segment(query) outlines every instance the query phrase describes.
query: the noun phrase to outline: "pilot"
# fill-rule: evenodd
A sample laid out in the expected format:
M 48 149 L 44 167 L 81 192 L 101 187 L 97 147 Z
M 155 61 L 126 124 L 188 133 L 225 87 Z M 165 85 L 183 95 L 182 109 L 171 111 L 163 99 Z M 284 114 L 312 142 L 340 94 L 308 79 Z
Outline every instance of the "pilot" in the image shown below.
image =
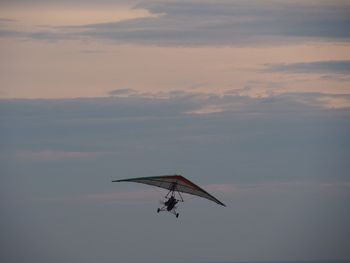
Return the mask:
M 173 204 L 176 199 L 172 196 L 171 196 L 165 204 L 168 206 Z

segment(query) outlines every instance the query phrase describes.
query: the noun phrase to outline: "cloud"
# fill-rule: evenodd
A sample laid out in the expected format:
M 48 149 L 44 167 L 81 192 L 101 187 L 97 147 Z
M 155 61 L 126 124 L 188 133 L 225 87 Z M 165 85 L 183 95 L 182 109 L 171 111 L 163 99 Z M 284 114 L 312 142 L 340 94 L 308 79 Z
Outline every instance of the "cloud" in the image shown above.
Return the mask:
M 148 1 L 137 4 L 134 8 L 147 10 L 154 15 L 151 17 L 131 19 L 123 21 L 74 26 L 61 27 L 59 32 L 52 34 L 41 33 L 41 37 L 49 39 L 58 37 L 65 38 L 82 38 L 111 40 L 121 43 L 129 43 L 168 46 L 227 45 L 250 45 L 280 43 L 287 43 L 304 40 L 317 40 L 348 41 L 350 36 L 348 28 L 350 21 L 350 6 L 342 1 L 321 1 L 317 3 L 300 1 L 214 1 L 193 1 Z M 38 39 L 34 31 L 32 37 Z M 75 33 L 68 33 L 74 28 Z
M 88 159 L 95 158 L 100 156 L 104 156 L 110 153 L 105 152 L 90 152 L 84 151 L 86 152 L 72 151 L 62 151 L 43 150 L 39 151 L 18 151 L 14 153 L 13 158 L 24 161 L 44 162 L 51 161 L 60 161 L 69 160 Z
M 222 45 L 251 44 L 295 41 L 299 38 L 314 39 L 338 39 L 347 40 L 350 36 L 347 26 L 349 22 L 350 9 L 348 5 L 343 5 L 339 2 L 315 5 L 298 2 L 273 1 L 269 2 L 253 1 L 223 1 L 219 2 L 205 1 L 174 1 L 170 2 L 148 2 L 139 4 L 136 8 L 145 8 L 158 17 L 134 19 L 122 22 L 88 25 L 84 27 L 85 31 L 81 35 L 94 38 L 101 38 L 114 40 L 120 42 L 126 42 L 157 45 Z
M 350 60 L 335 60 L 331 61 L 318 61 L 301 63 L 283 64 L 273 64 L 267 65 L 267 71 L 282 72 L 287 73 L 291 73 L 300 74 L 298 73 L 306 74 L 310 74 L 314 73 L 319 74 L 337 74 L 346 75 L 350 74 Z
M 11 23 L 16 22 L 16 20 L 7 18 L 0 18 L 0 24 L 5 23 Z
M 6 37 L 4 38 L 12 37 L 25 39 L 29 39 L 47 41 L 51 41 L 49 42 L 55 41 L 73 39 L 78 39 L 68 31 L 65 31 L 65 32 L 53 29 L 39 29 L 28 31 L 22 31 L 19 29 L 6 29 L 6 26 L 0 24 L 0 25 L 3 29 L 0 28 L 0 37 Z M 14 24 L 18 24 L 15 21 Z
M 40 252 L 49 239 L 45 236 L 38 238 L 43 233 L 68 233 L 68 237 L 48 245 L 51 251 L 73 239 L 70 233 L 80 238 L 83 233 L 90 233 L 77 241 L 67 244 L 67 251 L 86 240 L 96 240 L 95 234 L 91 234 L 92 225 L 97 233 L 103 232 L 92 247 L 100 248 L 98 243 L 108 237 L 111 225 L 118 227 L 111 235 L 104 248 L 119 241 L 127 246 L 137 240 L 137 236 L 131 236 L 128 242 L 124 241 L 137 226 L 147 234 L 144 240 L 152 240 L 154 231 L 143 230 L 145 219 L 152 221 L 155 231 L 162 231 L 158 224 L 168 225 L 163 217 L 156 217 L 157 201 L 164 196 L 158 189 L 128 184 L 120 185 L 111 182 L 113 179 L 179 173 L 197 182 L 229 207 L 222 211 L 224 220 L 219 234 L 231 255 L 233 238 L 243 228 L 235 243 L 242 244 L 242 234 L 246 232 L 247 259 L 251 256 L 251 242 L 256 243 L 256 236 L 260 237 L 258 248 L 271 233 L 283 233 L 283 238 L 279 239 L 270 247 L 272 256 L 278 243 L 290 235 L 294 238 L 295 229 L 312 229 L 304 235 L 309 237 L 326 230 L 334 234 L 334 226 L 340 226 L 339 234 L 348 228 L 348 217 L 344 218 L 343 213 L 349 199 L 350 113 L 348 108 L 330 109 L 300 101 L 316 99 L 320 94 L 290 94 L 265 98 L 258 98 L 235 95 L 219 95 L 192 93 L 179 90 L 173 92 L 149 95 L 133 94 L 129 96 L 81 99 L 60 99 L 0 100 L 0 155 L 6 157 L 14 152 L 23 154 L 12 158 L 0 158 L 1 199 L 0 204 L 5 212 L 5 225 L 9 226 L 5 236 L 13 237 L 13 229 L 20 229 L 10 247 L 21 241 L 26 248 L 34 240 L 46 240 L 37 246 Z M 190 202 L 181 207 L 185 219 L 192 228 L 197 226 L 198 215 L 203 214 L 209 227 L 216 218 L 208 209 L 220 209 L 206 200 L 195 200 L 195 212 L 185 209 L 194 209 Z M 188 112 L 216 105 L 223 111 L 198 115 Z M 90 260 L 78 258 L 87 251 L 84 245 L 72 259 L 86 262 Z M 110 247 L 110 262 L 115 261 L 115 246 Z M 312 228 L 321 218 L 325 220 L 314 232 Z M 105 258 L 106 250 L 98 251 L 98 258 Z M 335 242 L 340 238 L 335 233 L 330 243 Z M 196 244 L 205 238 L 191 240 L 189 235 L 190 242 Z M 198 226 L 196 232 L 202 233 L 203 226 Z M 144 248 L 145 241 L 141 240 L 139 249 Z M 316 240 L 330 240 L 321 235 Z M 295 239 L 295 243 L 300 244 L 301 237 Z M 290 228 L 293 228 L 287 236 L 285 230 Z M 308 240 L 299 247 L 307 247 Z M 310 224 L 295 219 L 306 219 Z M 252 236 L 256 231 L 267 231 Z M 334 223 L 329 224 L 329 214 Z M 215 229 L 212 234 L 217 234 L 219 229 Z M 232 222 L 237 226 L 231 230 Z M 128 223 L 131 228 L 124 230 Z M 185 258 L 178 261 L 189 261 Z M 56 254 L 62 254 L 62 249 Z
M 62 196 L 48 197 L 50 196 L 42 197 L 33 197 L 24 199 L 8 200 L 1 200 L 0 204 L 4 205 L 5 204 L 82 204 L 101 203 L 105 204 L 132 203 L 154 203 L 154 201 L 160 198 L 159 192 L 158 192 L 153 189 L 146 189 L 144 190 L 135 190 L 126 192 L 117 191 L 119 192 L 101 193 L 91 193 L 76 195 Z
M 218 95 L 180 91 L 150 95 L 134 94 L 121 97 L 92 98 L 86 99 L 18 100 L 0 100 L 0 110 L 2 114 L 0 121 L 1 155 L 5 157 L 17 152 L 22 154 L 15 159 L 1 158 L 3 167 L 20 174 L 19 169 L 26 173 L 31 169 L 45 177 L 47 173 L 69 174 L 73 173 L 82 176 L 89 173 L 110 175 L 115 173 L 135 175 L 181 172 L 200 175 L 205 183 L 234 182 L 268 180 L 345 180 L 348 176 L 349 164 L 347 160 L 349 145 L 349 95 L 340 95 L 313 93 L 289 93 L 260 98 L 235 95 Z M 41 162 L 43 166 L 39 172 L 36 167 L 38 160 L 54 160 Z M 338 101 L 343 99 L 346 103 L 337 105 Z
M 68 7 L 67 6 L 73 7 L 72 6 L 79 6 L 83 5 L 81 4 L 94 6 L 99 5 L 113 6 L 122 5 L 126 5 L 135 4 L 139 1 L 135 0 L 98 0 L 100 1 L 92 0 L 63 0 L 59 1 L 55 0 L 28 0 L 30 1 L 24 0 L 4 0 L 0 2 L 3 7 L 30 6 L 49 6 L 53 7 L 62 6 Z
M 263 196 L 267 193 L 274 194 L 284 193 L 282 194 L 299 193 L 304 193 L 312 191 L 321 192 L 329 192 L 350 191 L 350 181 L 328 182 L 312 182 L 297 181 L 293 182 L 263 182 L 259 183 L 213 184 L 202 185 L 201 187 L 215 196 L 219 195 L 228 198 L 231 196 Z M 139 186 L 140 190 L 133 189 L 128 191 L 105 192 L 101 193 L 89 193 L 76 195 L 49 197 L 38 197 L 20 200 L 2 200 L 1 204 L 12 203 L 35 204 L 56 204 L 60 203 L 75 204 L 84 203 L 88 204 L 95 203 L 113 204 L 124 203 L 150 203 L 154 204 L 154 201 L 160 198 L 167 193 L 167 190 L 160 188 L 153 188 L 145 186 Z M 188 194 L 182 194 L 185 201 L 193 198 L 193 196 Z M 117 185 L 114 186 L 118 189 Z
M 266 99 L 269 100 L 279 99 L 284 100 L 291 100 L 302 104 L 319 107 L 324 108 L 350 108 L 350 94 L 336 94 L 314 93 L 284 93 Z
M 350 181 L 328 181 L 330 182 L 324 181 L 323 182 L 317 181 L 297 181 L 279 182 L 276 181 L 272 182 L 243 183 L 231 184 L 211 184 L 202 186 L 210 192 L 216 193 L 221 193 L 227 195 L 257 195 L 265 193 L 280 193 L 305 192 L 314 190 L 323 191 L 329 191 L 350 190 Z
M 296 4 L 276 1 L 269 4 L 260 2 L 226 1 L 216 3 L 205 1 L 190 1 L 188 2 L 149 2 L 136 6 L 140 8 L 144 8 L 157 15 L 157 17 L 136 19 L 122 22 L 88 25 L 84 27 L 85 31 L 81 35 L 94 38 L 103 38 L 123 42 L 158 45 L 220 45 L 253 44 L 272 42 L 294 41 L 298 38 L 348 39 L 350 36 L 346 26 L 350 23 L 349 17 L 350 11 L 349 6 L 342 6 L 337 4 L 319 5 Z
M 132 89 L 127 88 L 123 88 L 121 89 L 117 89 L 109 91 L 108 94 L 112 96 L 128 96 L 132 94 L 136 94 L 134 93 L 138 92 Z

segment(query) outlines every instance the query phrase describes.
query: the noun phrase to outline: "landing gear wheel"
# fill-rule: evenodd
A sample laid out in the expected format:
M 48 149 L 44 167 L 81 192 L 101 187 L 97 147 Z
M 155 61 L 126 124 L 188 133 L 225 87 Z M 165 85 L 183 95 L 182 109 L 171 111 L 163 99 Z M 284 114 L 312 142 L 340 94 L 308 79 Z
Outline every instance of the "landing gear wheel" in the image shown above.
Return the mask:
M 157 213 L 161 212 L 160 211 L 159 207 L 157 210 Z
M 179 214 L 180 213 L 176 213 L 176 218 L 178 218 Z

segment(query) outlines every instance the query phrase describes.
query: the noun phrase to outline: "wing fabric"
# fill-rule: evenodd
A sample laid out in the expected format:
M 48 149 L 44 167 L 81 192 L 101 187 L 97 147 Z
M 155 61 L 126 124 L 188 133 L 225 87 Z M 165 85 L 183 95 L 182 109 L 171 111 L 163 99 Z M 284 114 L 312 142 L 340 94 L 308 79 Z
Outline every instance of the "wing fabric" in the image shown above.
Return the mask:
M 187 179 L 180 175 L 163 175 L 165 176 L 145 177 L 136 178 L 117 180 L 112 181 L 115 182 L 135 182 L 144 184 L 151 185 L 170 190 L 175 186 L 174 190 L 185 193 L 202 197 L 210 200 L 220 205 L 225 206 L 224 204 L 203 189 L 198 186 Z

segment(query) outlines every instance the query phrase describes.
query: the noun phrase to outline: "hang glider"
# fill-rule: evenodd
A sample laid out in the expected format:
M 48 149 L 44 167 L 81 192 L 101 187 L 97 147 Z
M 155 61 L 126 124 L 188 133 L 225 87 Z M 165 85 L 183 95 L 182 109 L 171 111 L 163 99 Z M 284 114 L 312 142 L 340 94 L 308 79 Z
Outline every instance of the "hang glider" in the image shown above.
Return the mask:
M 180 175 L 162 175 L 164 176 L 144 177 L 135 178 L 115 180 L 111 182 L 133 182 L 145 184 L 154 186 L 162 188 L 169 190 L 168 194 L 164 197 L 169 199 L 165 201 L 163 207 L 158 209 L 157 212 L 164 211 L 168 211 L 174 213 L 178 218 L 178 214 L 175 209 L 176 209 L 175 205 L 180 201 L 184 201 L 182 197 L 181 193 L 184 193 L 201 197 L 212 201 L 220 205 L 227 206 L 200 187 L 184 177 Z M 177 193 L 180 199 L 177 199 L 175 192 Z

